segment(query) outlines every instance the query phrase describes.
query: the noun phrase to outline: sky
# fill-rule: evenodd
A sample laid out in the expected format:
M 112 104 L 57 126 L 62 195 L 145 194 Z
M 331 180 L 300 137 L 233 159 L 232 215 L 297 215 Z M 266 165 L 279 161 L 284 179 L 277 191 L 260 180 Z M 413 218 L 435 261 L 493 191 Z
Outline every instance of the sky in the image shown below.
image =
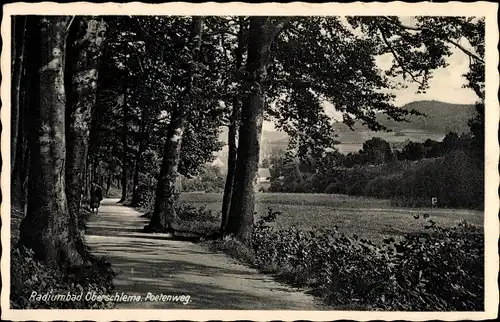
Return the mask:
M 402 106 L 410 102 L 426 100 L 435 100 L 448 103 L 463 104 L 474 104 L 478 98 L 473 90 L 469 88 L 463 88 L 467 81 L 462 75 L 468 71 L 468 58 L 464 53 L 457 49 L 448 59 L 449 67 L 438 69 L 433 73 L 433 77 L 429 82 L 429 89 L 424 93 L 417 94 L 418 84 L 408 81 L 404 83 L 409 88 L 390 91 L 396 96 L 394 103 L 397 106 Z M 378 58 L 377 63 L 381 69 L 386 69 L 390 66 L 392 59 L 392 55 L 388 54 Z M 324 104 L 328 115 L 338 120 L 342 120 L 342 115 L 335 110 L 332 104 L 325 102 Z M 272 128 L 272 124 L 269 124 L 268 127 Z
M 416 94 L 417 84 L 407 82 L 408 89 L 393 91 L 396 96 L 395 105 L 402 106 L 410 102 L 418 100 L 437 100 L 450 103 L 465 104 L 473 104 L 478 98 L 472 89 L 462 87 L 466 84 L 466 80 L 462 75 L 468 71 L 469 63 L 467 56 L 459 50 L 455 49 L 453 54 L 448 59 L 449 67 L 436 70 L 433 74 L 433 78 L 429 84 L 429 89 L 423 94 Z M 380 67 L 385 67 L 391 63 L 392 58 L 390 55 L 386 55 L 378 59 L 378 63 Z

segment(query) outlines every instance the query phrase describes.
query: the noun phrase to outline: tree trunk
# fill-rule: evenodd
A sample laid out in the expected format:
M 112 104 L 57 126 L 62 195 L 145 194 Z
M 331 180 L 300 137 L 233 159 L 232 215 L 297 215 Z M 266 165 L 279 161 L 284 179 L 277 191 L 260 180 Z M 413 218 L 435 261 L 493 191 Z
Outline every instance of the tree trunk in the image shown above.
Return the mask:
M 16 147 L 17 152 L 15 156 L 16 160 L 14 164 L 14 168 L 12 172 L 11 181 L 11 205 L 19 209 L 24 209 L 27 202 L 27 187 L 29 164 L 29 150 L 27 133 L 28 127 L 26 113 L 26 105 L 27 99 L 23 99 L 24 103 L 20 104 L 19 115 L 19 126 L 18 133 L 19 131 Z M 21 97 L 25 97 L 24 92 Z M 24 211 L 24 215 L 26 215 L 26 211 Z
M 26 17 L 20 16 L 13 16 L 13 25 L 12 29 L 13 33 L 12 41 L 13 51 L 12 49 L 14 61 L 12 72 L 11 101 L 11 175 L 15 167 L 16 157 L 18 146 L 17 147 L 19 132 L 20 112 L 21 106 L 20 102 L 21 96 L 21 83 L 23 71 L 24 52 L 25 42 Z
M 176 225 L 178 218 L 175 208 L 176 201 L 175 188 L 175 183 L 178 176 L 178 167 L 180 159 L 180 155 L 183 133 L 185 125 L 184 117 L 175 115 L 168 126 L 166 143 L 164 147 L 163 158 L 161 166 L 156 190 L 154 211 L 149 225 L 145 227 L 145 231 L 156 232 L 172 232 L 176 229 Z
M 127 124 L 128 118 L 127 94 L 127 89 L 125 86 L 124 90 L 123 111 L 123 118 L 122 141 L 122 150 L 123 148 L 122 157 L 122 180 L 121 184 L 122 194 L 119 203 L 125 202 L 127 197 L 128 179 L 128 148 L 127 144 L 128 128 Z
M 220 233 L 223 234 L 227 223 L 233 190 L 234 179 L 236 167 L 237 151 L 236 137 L 240 118 L 240 99 L 238 94 L 235 94 L 233 98 L 233 108 L 228 131 L 228 150 L 227 173 L 222 204 L 222 218 L 221 222 Z M 238 45 L 235 51 L 235 67 L 236 71 L 240 70 L 243 62 L 244 41 L 245 21 L 240 17 L 238 37 Z
M 66 155 L 65 132 L 65 114 L 64 65 L 64 54 L 67 29 L 71 17 L 51 16 L 29 16 L 30 24 L 28 31 L 34 35 L 29 50 L 30 69 L 29 77 L 33 83 L 33 91 L 29 94 L 39 99 L 38 104 L 33 100 L 30 110 L 32 121 L 30 128 L 30 144 L 31 160 L 29 172 L 27 214 L 21 224 L 20 231 L 20 243 L 34 250 L 36 257 L 50 266 L 73 266 L 82 264 L 82 259 L 75 246 L 75 236 L 69 233 L 70 219 L 65 190 L 65 161 Z
M 17 116 L 12 115 L 12 126 L 17 128 L 17 134 L 12 133 L 12 137 L 11 148 L 15 148 L 15 152 L 11 157 L 11 205 L 19 209 L 24 209 L 24 216 L 26 213 L 25 206 L 27 202 L 27 185 L 29 161 L 28 135 L 27 130 L 30 128 L 28 123 L 30 119 L 26 110 L 29 103 L 30 97 L 26 94 L 29 92 L 30 80 L 25 75 L 25 62 L 23 58 L 20 79 L 19 93 L 12 92 L 12 114 L 17 113 Z M 15 48 L 21 33 L 17 32 L 13 38 L 16 43 L 14 46 Z M 23 31 L 23 48 L 26 42 L 25 31 Z M 24 16 L 24 21 L 22 24 L 24 30 L 26 29 L 26 20 Z M 15 80 L 16 76 L 13 76 L 13 88 L 15 85 Z M 21 21 L 16 21 L 16 26 L 19 27 Z M 20 49 L 18 48 L 14 56 L 18 55 Z M 23 49 L 23 55 L 25 55 L 25 50 Z
M 106 188 L 106 196 L 109 196 L 109 192 L 111 185 L 111 181 L 112 177 L 111 174 L 109 174 L 107 175 Z
M 136 160 L 133 177 L 133 182 L 132 184 L 133 188 L 132 201 L 131 206 L 137 206 L 139 202 L 139 197 L 137 188 L 139 184 L 139 176 L 141 161 L 141 157 L 144 152 L 145 148 L 145 142 L 146 122 L 147 112 L 142 110 L 141 111 L 140 133 L 139 140 L 139 147 L 137 151 Z
M 241 114 L 241 123 L 239 131 L 238 154 L 234 182 L 234 186 L 228 221 L 225 234 L 234 236 L 246 245 L 251 245 L 255 206 L 254 195 L 254 186 L 259 163 L 260 143 L 265 103 L 265 81 L 267 77 L 267 70 L 270 60 L 270 48 L 275 37 L 283 27 L 283 23 L 271 25 L 268 17 L 250 17 L 250 23 L 247 62 L 248 81 L 246 85 L 246 97 L 243 102 Z
M 95 156 L 93 161 L 92 168 L 92 182 L 97 182 L 98 180 L 98 171 L 99 165 L 98 161 L 97 156 Z
M 237 129 L 238 122 L 231 121 L 228 132 L 228 151 L 227 170 L 227 174 L 225 183 L 223 199 L 222 204 L 222 217 L 220 231 L 223 235 L 227 223 L 233 190 L 234 179 L 235 175 L 236 168 L 237 154 L 236 137 Z M 239 115 L 239 106 L 233 106 L 233 115 L 238 112 Z
M 103 40 L 106 28 L 105 22 L 81 17 L 76 17 L 69 31 L 66 67 L 67 102 L 66 125 L 66 192 L 68 200 L 68 205 L 71 217 L 76 225 L 79 214 L 85 173 L 85 163 L 87 158 L 92 113 L 96 100 L 96 91 L 99 65 L 101 61 L 103 46 Z
M 192 92 L 194 73 L 194 66 L 198 60 L 198 53 L 200 52 L 202 36 L 203 24 L 202 18 L 195 15 L 192 19 L 192 26 L 190 38 L 191 47 L 191 56 L 190 67 L 186 76 L 186 88 L 182 94 L 180 99 L 182 103 L 177 106 L 172 114 L 170 123 L 167 130 L 166 142 L 164 147 L 163 158 L 157 185 L 154 211 L 150 223 L 145 227 L 145 231 L 154 232 L 174 232 L 178 218 L 175 208 L 176 204 L 176 196 L 175 192 L 176 180 L 178 176 L 178 168 L 186 116 L 192 107 L 192 101 L 190 97 Z
M 85 175 L 84 179 L 85 183 L 85 189 L 84 194 L 88 199 L 90 196 L 90 187 L 91 169 L 91 165 L 89 161 L 89 157 L 87 156 L 86 160 L 85 171 Z

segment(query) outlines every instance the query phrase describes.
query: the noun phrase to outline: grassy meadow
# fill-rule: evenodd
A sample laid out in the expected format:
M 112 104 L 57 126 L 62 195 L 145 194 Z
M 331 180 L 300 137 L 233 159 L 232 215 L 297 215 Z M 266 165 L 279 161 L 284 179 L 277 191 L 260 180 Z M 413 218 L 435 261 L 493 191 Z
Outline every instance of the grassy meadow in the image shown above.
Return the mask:
M 351 236 L 355 234 L 363 238 L 367 238 L 375 242 L 380 242 L 383 238 L 401 236 L 407 233 L 424 231 L 424 226 L 428 225 L 427 220 L 434 220 L 439 227 L 454 227 L 461 219 L 479 227 L 483 227 L 483 213 L 479 211 L 452 209 L 423 209 L 399 208 L 392 206 L 389 200 L 342 195 L 328 194 L 269 193 L 256 193 L 256 207 L 257 217 L 267 214 L 268 208 L 281 212 L 276 221 L 277 228 L 287 228 L 294 226 L 302 230 L 310 230 L 317 227 L 330 228 L 337 226 L 339 231 Z M 181 203 L 197 207 L 204 207 L 216 214 L 220 213 L 222 201 L 222 193 L 182 193 L 180 197 Z M 428 219 L 423 218 L 425 213 L 429 214 Z

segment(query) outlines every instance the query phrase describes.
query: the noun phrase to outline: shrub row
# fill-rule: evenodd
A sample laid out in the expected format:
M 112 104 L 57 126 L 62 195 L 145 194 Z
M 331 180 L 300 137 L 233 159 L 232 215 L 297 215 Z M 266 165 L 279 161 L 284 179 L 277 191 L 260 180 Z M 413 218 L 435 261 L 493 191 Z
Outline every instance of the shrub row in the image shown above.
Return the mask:
M 430 206 L 431 197 L 438 197 L 438 206 L 452 208 L 482 208 L 484 204 L 484 166 L 473 156 L 462 151 L 456 151 L 442 158 L 425 159 L 414 162 L 408 161 L 403 161 L 377 166 L 366 166 L 333 170 L 327 173 L 322 173 L 311 175 L 305 175 L 302 181 L 298 181 L 296 177 L 286 179 L 282 182 L 274 181 L 269 191 L 283 192 L 334 193 L 392 199 L 396 205 L 405 206 Z
M 437 310 L 483 310 L 483 289 L 484 237 L 477 228 L 464 223 L 454 228 L 446 229 L 436 227 L 433 221 L 429 220 L 428 231 L 416 234 L 409 234 L 397 242 L 392 238 L 384 240 L 384 245 L 376 245 L 369 240 L 346 236 L 334 230 L 304 231 L 293 228 L 276 231 L 261 220 L 254 229 L 254 249 L 257 265 L 261 270 L 275 274 L 280 279 L 294 285 L 309 287 L 313 293 L 321 297 L 329 304 L 337 306 L 360 306 L 373 309 L 394 310 L 416 310 L 420 311 Z

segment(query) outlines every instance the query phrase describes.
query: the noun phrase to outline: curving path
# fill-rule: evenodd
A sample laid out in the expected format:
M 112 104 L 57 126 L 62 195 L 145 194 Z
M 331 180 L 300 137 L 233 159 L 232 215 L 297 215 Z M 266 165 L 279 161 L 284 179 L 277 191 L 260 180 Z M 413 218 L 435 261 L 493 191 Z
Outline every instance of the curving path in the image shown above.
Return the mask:
M 191 242 L 170 240 L 165 235 L 141 233 L 141 229 L 147 222 L 137 210 L 116 204 L 119 199 L 104 199 L 97 216 L 92 216 L 89 221 L 86 240 L 95 255 L 107 257 L 117 274 L 115 279 L 116 293 L 130 295 L 141 295 L 141 301 L 118 302 L 116 308 L 145 309 L 214 309 L 275 310 L 327 310 L 317 299 L 300 291 L 277 282 L 271 277 L 263 275 L 256 270 L 240 264 L 223 253 L 212 253 L 202 246 Z M 179 301 L 168 301 L 167 295 L 176 296 L 189 295 L 189 304 L 185 298 L 179 297 Z M 151 295 L 156 296 L 164 294 L 164 299 L 151 300 Z M 151 293 L 147 301 L 148 293 Z

